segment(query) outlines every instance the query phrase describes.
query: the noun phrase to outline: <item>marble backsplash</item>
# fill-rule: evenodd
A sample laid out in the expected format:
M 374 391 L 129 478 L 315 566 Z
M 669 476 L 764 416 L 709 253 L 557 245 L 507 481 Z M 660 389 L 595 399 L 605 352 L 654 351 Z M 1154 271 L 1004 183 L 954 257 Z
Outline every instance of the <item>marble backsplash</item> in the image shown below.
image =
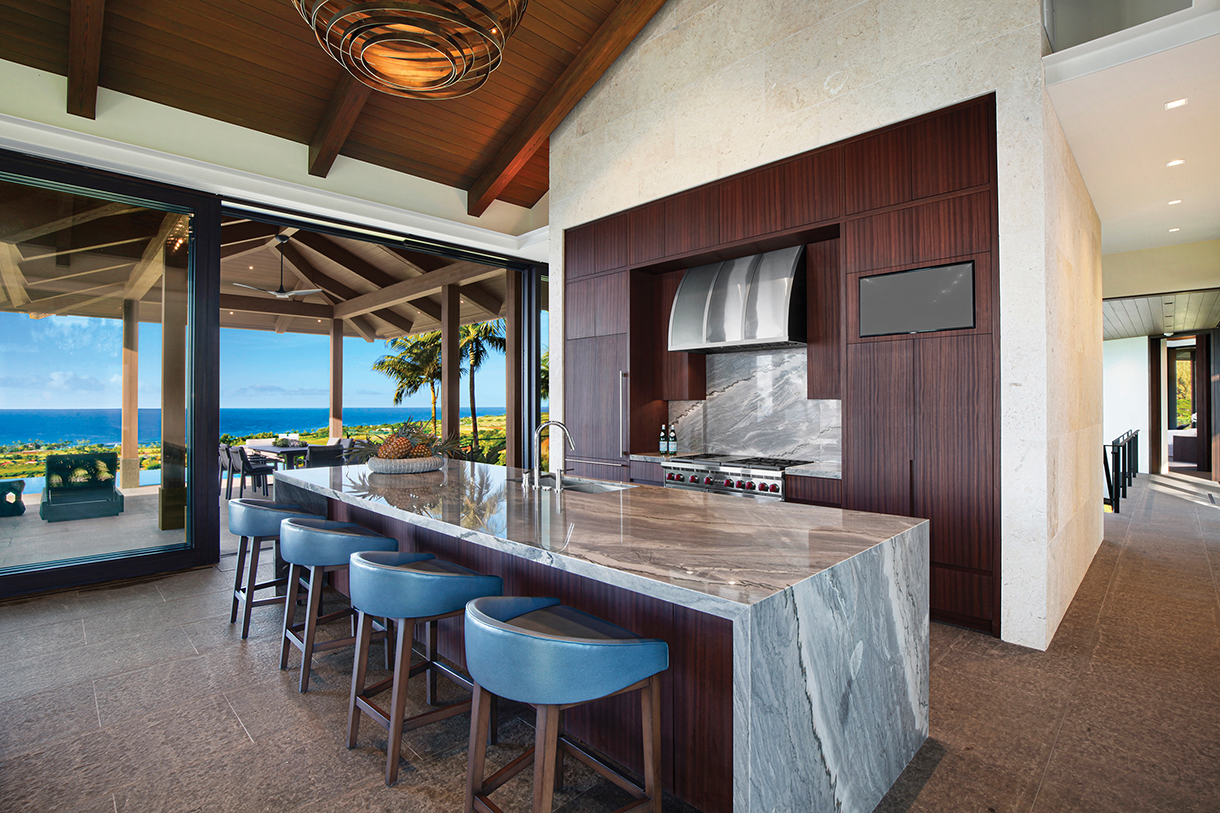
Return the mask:
M 841 400 L 807 400 L 807 356 L 803 348 L 708 355 L 707 361 L 707 399 L 698 401 L 669 401 L 670 422 L 677 425 L 679 453 L 700 452 L 756 455 L 836 463 L 841 460 Z

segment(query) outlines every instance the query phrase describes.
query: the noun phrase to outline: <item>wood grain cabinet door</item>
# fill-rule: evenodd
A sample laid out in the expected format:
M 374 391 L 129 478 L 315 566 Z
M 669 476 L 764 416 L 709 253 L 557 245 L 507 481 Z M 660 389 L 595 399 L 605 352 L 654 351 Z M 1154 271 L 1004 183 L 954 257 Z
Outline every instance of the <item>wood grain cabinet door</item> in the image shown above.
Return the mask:
M 925 338 L 916 342 L 915 480 L 913 486 L 916 515 L 932 521 L 931 562 L 989 572 L 993 569 L 995 509 L 994 354 L 991 335 Z
M 847 344 L 848 371 L 843 412 L 843 508 L 899 515 L 910 515 L 913 503 L 910 476 L 914 452 L 913 435 L 914 425 L 913 344 L 911 340 Z
M 623 459 L 628 429 L 626 378 L 628 357 L 626 333 L 613 335 L 569 340 L 565 343 L 565 420 L 576 448 L 569 453 L 573 457 L 615 460 Z

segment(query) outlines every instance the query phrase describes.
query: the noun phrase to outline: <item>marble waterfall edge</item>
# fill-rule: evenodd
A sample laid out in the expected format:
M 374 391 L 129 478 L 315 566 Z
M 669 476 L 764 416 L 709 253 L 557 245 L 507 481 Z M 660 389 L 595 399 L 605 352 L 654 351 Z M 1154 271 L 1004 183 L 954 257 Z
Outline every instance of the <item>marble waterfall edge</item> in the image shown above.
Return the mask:
M 929 735 L 929 576 L 928 525 L 924 523 L 753 606 L 748 614 L 750 665 L 744 672 L 735 670 L 736 680 L 749 680 L 749 687 L 737 685 L 738 703 L 749 702 L 749 738 L 735 743 L 735 765 L 749 764 L 748 790 L 735 781 L 737 800 L 748 794 L 749 803 L 735 808 L 745 810 L 872 811 Z
M 841 402 L 836 400 L 808 400 L 807 395 L 807 357 L 804 348 L 715 354 L 707 358 L 707 398 L 701 401 L 670 401 L 669 421 L 677 426 L 679 452 L 715 452 L 838 462 L 841 458 Z

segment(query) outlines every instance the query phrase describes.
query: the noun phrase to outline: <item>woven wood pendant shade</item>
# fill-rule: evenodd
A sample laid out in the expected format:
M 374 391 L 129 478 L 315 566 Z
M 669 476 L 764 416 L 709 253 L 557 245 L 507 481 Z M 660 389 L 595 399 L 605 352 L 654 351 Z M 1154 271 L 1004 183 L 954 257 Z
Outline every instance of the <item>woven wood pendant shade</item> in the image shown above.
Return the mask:
M 403 97 L 423 100 L 457 98 L 477 90 L 500 64 L 504 48 L 526 10 L 527 0 L 488 0 L 487 4 L 471 0 L 417 0 L 413 2 L 352 2 L 348 0 L 293 0 L 293 4 L 314 31 L 320 44 L 357 79 L 376 90 Z

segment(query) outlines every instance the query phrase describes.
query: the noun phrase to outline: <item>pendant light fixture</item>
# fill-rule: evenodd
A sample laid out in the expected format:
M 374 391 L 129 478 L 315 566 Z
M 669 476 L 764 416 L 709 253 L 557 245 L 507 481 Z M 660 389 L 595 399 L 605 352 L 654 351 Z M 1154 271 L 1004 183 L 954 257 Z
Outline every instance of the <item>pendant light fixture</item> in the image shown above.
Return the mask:
M 402 97 L 424 100 L 458 98 L 479 89 L 500 63 L 507 43 L 526 11 L 527 0 L 430 0 L 362 2 L 347 0 L 293 0 L 293 4 L 311 27 L 322 47 L 357 79 L 376 90 Z

